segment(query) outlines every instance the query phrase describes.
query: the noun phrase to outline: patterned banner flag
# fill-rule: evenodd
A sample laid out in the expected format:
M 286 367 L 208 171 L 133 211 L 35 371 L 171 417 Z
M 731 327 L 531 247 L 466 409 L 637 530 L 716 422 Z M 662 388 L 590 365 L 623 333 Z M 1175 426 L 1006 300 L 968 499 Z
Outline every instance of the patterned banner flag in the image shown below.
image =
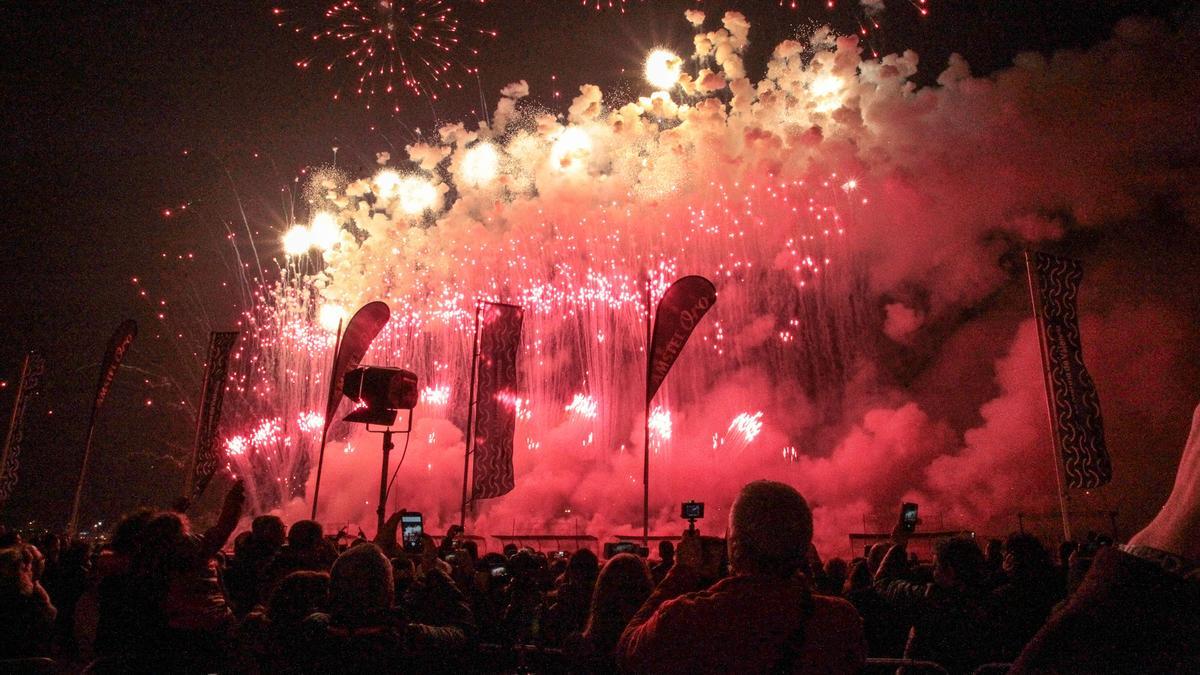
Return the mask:
M 505 304 L 483 303 L 479 343 L 473 453 L 472 499 L 480 499 L 498 497 L 511 491 L 515 485 L 513 467 L 513 443 L 519 398 L 517 394 L 518 374 L 517 365 L 524 311 L 521 307 Z
M 185 490 L 184 495 L 193 501 L 199 498 L 217 469 L 221 459 L 218 437 L 218 431 L 224 394 L 226 389 L 229 359 L 239 332 L 211 332 L 207 355 L 206 366 L 199 407 L 192 459 L 188 480 L 190 489 Z
M 712 283 L 704 277 L 692 275 L 680 278 L 670 286 L 660 301 L 656 313 L 648 360 L 646 399 L 647 403 L 652 400 L 695 328 L 706 313 L 716 303 L 716 292 Z
M 30 351 L 26 356 L 23 362 L 20 379 L 15 395 L 9 428 L 0 458 L 0 504 L 4 503 L 10 496 L 17 483 L 18 477 L 20 446 L 23 435 L 24 412 L 29 398 L 38 391 L 41 376 L 44 372 L 44 361 L 38 353 Z
M 1077 314 L 1077 295 L 1083 272 L 1081 262 L 1027 250 L 1025 257 L 1040 341 L 1053 436 L 1062 460 L 1065 477 L 1070 487 L 1087 489 L 1102 486 L 1111 480 L 1112 469 L 1105 442 L 1098 393 L 1084 364 Z

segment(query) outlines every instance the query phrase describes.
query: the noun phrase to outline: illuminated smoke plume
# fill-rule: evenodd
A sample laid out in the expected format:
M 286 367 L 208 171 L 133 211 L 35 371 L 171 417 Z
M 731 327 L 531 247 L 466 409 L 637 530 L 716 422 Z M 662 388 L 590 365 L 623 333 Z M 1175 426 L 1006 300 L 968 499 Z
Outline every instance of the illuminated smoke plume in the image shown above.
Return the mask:
M 290 439 L 278 482 L 306 475 L 312 442 L 310 411 L 321 410 L 332 334 L 315 323 L 323 305 L 341 317 L 371 299 L 388 302 L 394 317 L 364 362 L 413 369 L 425 390 L 392 504 L 422 511 L 432 531 L 457 520 L 475 300 L 509 301 L 526 307 L 513 493 L 477 506 L 473 523 L 479 533 L 585 528 L 597 535 L 634 531 L 640 517 L 646 284 L 656 297 L 678 276 L 701 273 L 716 282 L 720 299 L 667 380 L 652 416 L 652 513 L 657 531 L 674 532 L 678 502 L 693 498 L 711 504 L 705 528 L 720 534 L 732 496 L 746 481 L 767 476 L 796 484 L 816 507 L 818 542 L 830 553 L 846 554 L 846 533 L 887 522 L 902 499 L 918 500 L 926 523 L 1001 533 L 1015 527 L 1017 510 L 1048 510 L 1054 503 L 1038 358 L 1015 251 L 1061 239 L 1068 248 L 1101 226 L 1120 234 L 1158 209 L 1181 213 L 1183 237 L 1192 237 L 1197 213 L 1194 124 L 1197 88 L 1176 66 L 1194 56 L 1195 46 L 1140 21 L 1123 21 L 1110 41 L 1085 52 L 1019 56 L 1013 68 L 980 79 L 955 55 L 932 88 L 913 85 L 918 56 L 911 52 L 864 61 L 857 39 L 819 31 L 807 44 L 788 40 L 775 49 L 762 81 L 747 80 L 742 55 L 751 27 L 740 13 L 711 18 L 691 10 L 696 50 L 674 87 L 617 108 L 595 86 L 583 86 L 565 118 L 523 112 L 524 82 L 506 88 L 491 126 L 443 126 L 435 143 L 409 146 L 409 160 L 328 191 L 323 204 L 340 229 L 321 252 L 299 256 L 274 297 L 261 305 L 263 349 L 243 388 L 260 388 L 246 432 L 230 442 L 231 466 L 247 474 L 253 448 Z M 1085 352 L 1099 384 L 1117 465 L 1117 484 L 1093 498 L 1153 494 L 1137 485 L 1138 422 L 1166 421 L 1189 407 L 1187 355 L 1195 340 L 1168 284 L 1130 291 L 1126 279 L 1151 265 L 1126 250 L 1090 246 L 1083 299 Z M 337 424 L 326 469 L 321 511 L 333 522 L 373 523 L 378 438 Z M 253 438 L 263 419 L 279 421 L 260 442 Z

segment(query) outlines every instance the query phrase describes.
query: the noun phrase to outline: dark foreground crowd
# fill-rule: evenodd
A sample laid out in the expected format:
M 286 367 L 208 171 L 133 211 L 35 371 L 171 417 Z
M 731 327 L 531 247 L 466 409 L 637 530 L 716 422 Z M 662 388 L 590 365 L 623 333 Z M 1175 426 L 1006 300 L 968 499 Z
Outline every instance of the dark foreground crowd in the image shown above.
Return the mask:
M 240 483 L 228 492 L 218 523 L 203 533 L 192 532 L 185 516 L 173 511 L 140 510 L 122 519 L 102 549 L 49 536 L 28 543 L 12 532 L 0 536 L 0 672 L 279 672 L 450 672 L 853 673 L 898 657 L 938 663 L 947 672 L 1059 672 L 1200 673 L 1200 417 L 1199 408 L 1171 496 L 1151 524 L 1121 546 L 1099 539 L 1060 549 L 1057 560 L 1031 535 L 1019 533 L 981 548 L 968 537 L 940 541 L 930 564 L 909 555 L 903 528 L 856 559 L 820 561 L 812 544 L 812 511 L 795 488 L 760 480 L 745 486 L 731 509 L 728 542 L 686 532 L 677 548 L 664 541 L 655 562 L 625 552 L 602 562 L 590 550 L 548 555 L 514 548 L 481 556 L 456 527 L 438 543 L 428 536 L 409 550 L 396 541 L 397 513 L 374 541 L 329 539 L 316 521 L 300 521 L 287 528 L 277 516 L 261 516 L 223 552 L 241 516 L 244 498 Z

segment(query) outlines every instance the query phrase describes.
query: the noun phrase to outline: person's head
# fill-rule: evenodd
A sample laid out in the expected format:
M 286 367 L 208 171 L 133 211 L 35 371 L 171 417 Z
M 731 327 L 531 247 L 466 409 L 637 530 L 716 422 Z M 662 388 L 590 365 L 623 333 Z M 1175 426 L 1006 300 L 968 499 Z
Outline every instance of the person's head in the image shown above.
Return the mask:
M 274 624 L 296 625 L 310 614 L 320 610 L 324 607 L 330 584 L 330 574 L 322 572 L 297 571 L 289 574 L 282 579 L 269 599 L 268 616 Z
M 93 548 L 91 543 L 83 540 L 77 540 L 69 543 L 62 551 L 60 558 L 60 563 L 64 568 L 75 569 L 88 569 L 90 566 Z
M 299 549 L 312 549 L 317 547 L 321 542 L 323 535 L 323 530 L 322 526 L 319 522 L 312 520 L 302 520 L 293 524 L 289 530 L 287 536 L 287 541 L 290 546 Z
M 848 575 L 849 567 L 848 563 L 843 558 L 835 557 L 830 559 L 826 562 L 824 571 L 831 587 L 841 589 Z
M 56 561 L 62 550 L 63 542 L 62 538 L 58 535 L 54 533 L 46 533 L 34 542 L 38 548 L 43 554 L 48 561 Z
M 812 513 L 801 494 L 789 485 L 760 479 L 744 486 L 732 507 L 730 517 L 729 554 L 732 567 L 737 574 L 765 574 L 790 578 L 803 563 L 811 543 L 813 528 Z
M 142 532 L 155 514 L 151 508 L 142 507 L 128 514 L 120 520 L 114 528 L 110 543 L 112 550 L 120 555 L 131 556 L 136 552 L 140 541 Z
M 188 535 L 189 527 L 186 517 L 179 513 L 166 511 L 155 514 L 139 533 L 135 563 L 142 573 L 163 579 L 162 575 L 182 569 L 188 563 L 182 553 L 182 549 Z
M 335 622 L 343 624 L 352 624 L 366 620 L 382 611 L 390 610 L 394 600 L 393 570 L 392 564 L 379 547 L 372 543 L 364 543 L 352 547 L 338 557 L 330 571 L 329 592 L 329 608 Z
M 1009 536 L 1004 543 L 1003 571 L 1016 576 L 1039 575 L 1051 567 L 1049 552 L 1036 536 L 1026 533 L 1016 533 Z
M 873 580 L 868 561 L 864 559 L 858 559 L 850 566 L 847 578 L 844 584 L 844 591 L 847 592 L 864 590 L 873 586 Z
M 34 581 L 41 580 L 46 567 L 46 558 L 37 546 L 29 543 L 25 543 L 20 546 L 21 550 L 31 564 Z
M 251 532 L 258 543 L 274 548 L 281 547 L 285 541 L 285 527 L 281 518 L 274 515 L 262 515 L 253 519 L 251 526 Z
M 600 571 L 592 597 L 591 607 L 584 631 L 585 637 L 592 641 L 596 648 L 606 653 L 615 647 L 617 640 L 629 621 L 653 591 L 653 582 L 647 565 L 641 557 L 628 553 L 621 553 L 609 560 Z
M 675 547 L 672 541 L 668 540 L 661 540 L 658 545 L 658 551 L 661 560 L 666 563 L 670 563 L 674 561 Z
M 879 568 L 891 545 L 883 542 L 877 542 L 870 547 L 867 556 L 867 562 L 869 571 L 873 576 Z
M 235 536 L 234 541 L 234 554 L 235 558 L 240 558 L 249 554 L 251 547 L 251 543 L 254 538 L 253 532 L 248 531 L 244 531 Z
M 18 546 L 11 546 L 0 550 L 0 595 L 30 595 L 34 589 L 34 577 L 32 561 L 28 555 Z
M 600 568 L 597 556 L 590 549 L 578 549 L 569 559 L 565 572 L 568 582 L 589 586 L 595 582 Z
M 965 537 L 952 537 L 938 543 L 936 550 L 936 559 L 934 569 L 934 580 L 940 587 L 976 587 L 983 581 L 985 562 L 983 554 L 973 540 Z

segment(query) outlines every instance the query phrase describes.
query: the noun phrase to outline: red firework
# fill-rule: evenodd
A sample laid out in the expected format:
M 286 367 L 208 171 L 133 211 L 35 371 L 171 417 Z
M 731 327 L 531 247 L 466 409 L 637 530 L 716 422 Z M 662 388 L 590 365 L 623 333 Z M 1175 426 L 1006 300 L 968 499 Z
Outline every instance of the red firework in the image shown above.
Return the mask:
M 450 0 L 342 0 L 332 5 L 311 25 L 291 20 L 290 11 L 280 8 L 272 10 L 280 25 L 309 38 L 314 46 L 314 54 L 296 61 L 297 67 L 307 70 L 316 65 L 334 77 L 345 77 L 332 96 L 336 101 L 349 96 L 361 99 L 367 107 L 386 106 L 394 112 L 400 112 L 402 98 L 409 96 L 427 96 L 435 101 L 441 92 L 463 88 L 462 79 L 479 72 L 472 62 L 480 51 L 471 44 L 476 38 L 495 37 L 495 31 L 463 28 Z
M 615 9 L 623 13 L 626 11 L 626 7 L 630 0 L 581 0 L 582 6 L 591 8 L 597 11 L 603 11 L 607 9 Z

